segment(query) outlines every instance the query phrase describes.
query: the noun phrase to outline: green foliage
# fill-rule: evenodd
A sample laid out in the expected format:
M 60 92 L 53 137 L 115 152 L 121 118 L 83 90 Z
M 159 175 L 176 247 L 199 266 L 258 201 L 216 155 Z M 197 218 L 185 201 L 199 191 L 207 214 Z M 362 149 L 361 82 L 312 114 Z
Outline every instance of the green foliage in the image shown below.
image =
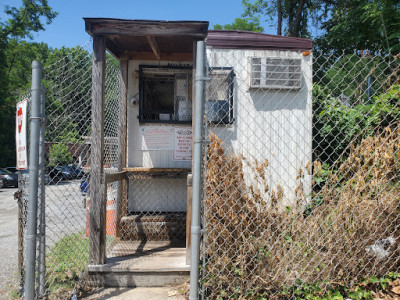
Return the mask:
M 73 159 L 67 145 L 66 145 L 62 143 L 58 143 L 51 146 L 49 152 L 49 166 L 66 165 L 72 163 Z
M 264 0 L 242 0 L 244 10 L 243 17 L 261 18 L 273 26 L 277 26 L 277 35 L 304 37 L 311 37 L 310 28 L 314 26 L 319 33 L 315 40 L 316 48 L 325 52 L 335 51 L 340 52 L 344 50 L 350 53 L 356 50 L 369 50 L 375 52 L 383 50 L 396 54 L 400 52 L 400 5 L 398 0 L 355 0 L 351 1 L 295 0 L 276 0 L 272 1 Z
M 33 59 L 43 59 L 48 50 L 47 45 L 21 41 L 22 38 L 30 37 L 32 32 L 36 32 L 44 30 L 44 22 L 48 24 L 54 19 L 57 14 L 48 5 L 47 0 L 23 0 L 20 8 L 6 6 L 5 12 L 9 19 L 5 20 L 0 20 L 0 147 L 2 151 L 0 158 L 0 166 L 15 165 L 15 135 L 14 131 L 15 123 L 15 108 L 16 102 L 22 100 L 19 97 L 19 91 L 26 89 L 29 83 L 31 70 L 30 66 Z
M 5 13 L 11 17 L 0 27 L 0 30 L 4 31 L 8 36 L 13 37 L 21 37 L 19 38 L 31 37 L 31 33 L 34 32 L 43 31 L 44 29 L 43 19 L 45 18 L 46 24 L 50 24 L 55 17 L 56 17 L 58 13 L 53 11 L 49 5 L 47 0 L 22 0 L 22 5 L 20 8 L 7 6 L 5 8 Z
M 339 1 L 332 5 L 330 12 L 331 17 L 327 20 L 321 26 L 325 33 L 316 40 L 317 47 L 329 51 L 333 49 L 341 51 L 344 50 L 351 52 L 355 49 L 360 50 L 380 51 L 383 50 L 388 53 L 389 51 L 394 54 L 400 52 L 400 5 L 398 0 L 356 0 L 352 1 Z
M 314 101 L 314 117 L 313 148 L 314 160 L 318 160 L 331 164 L 335 162 L 341 157 L 345 158 L 349 150 L 349 145 L 357 145 L 359 141 L 367 136 L 371 136 L 382 128 L 394 123 L 400 119 L 400 111 L 399 107 L 400 99 L 400 85 L 395 85 L 386 92 L 372 98 L 369 102 L 358 104 L 348 107 L 343 104 L 336 98 L 331 95 L 329 90 L 318 85 L 314 85 L 313 93 Z
M 50 282 L 49 291 L 56 291 L 60 289 L 72 289 L 79 279 L 79 277 L 84 270 L 89 260 L 89 239 L 85 237 L 85 233 L 80 233 L 65 237 L 56 243 L 49 252 L 46 258 L 47 278 L 46 282 Z
M 256 32 L 262 32 L 265 30 L 264 29 L 260 24 L 259 18 L 235 18 L 234 22 L 232 24 L 228 24 L 222 25 L 216 24 L 213 29 L 218 30 L 223 30 L 221 29 L 228 30 L 240 30 Z
M 273 25 L 270 26 L 277 26 L 277 34 L 298 37 L 310 37 L 309 26 L 309 21 L 311 18 L 314 23 L 319 21 L 324 16 L 326 16 L 326 12 L 328 5 L 324 1 L 316 0 L 304 0 L 300 1 L 296 0 L 274 0 L 276 1 L 260 0 L 253 1 L 251 0 L 241 0 L 245 10 L 242 17 L 256 17 L 266 21 Z

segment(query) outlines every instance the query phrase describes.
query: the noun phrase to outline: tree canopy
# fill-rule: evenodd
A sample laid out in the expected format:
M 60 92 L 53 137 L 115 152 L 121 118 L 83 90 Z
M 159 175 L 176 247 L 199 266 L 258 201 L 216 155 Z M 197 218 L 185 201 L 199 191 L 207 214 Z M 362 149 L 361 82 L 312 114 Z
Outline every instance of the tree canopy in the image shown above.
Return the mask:
M 254 17 L 256 18 L 235 18 L 234 22 L 231 24 L 220 25 L 218 24 L 214 25 L 213 29 L 220 30 L 222 29 L 227 30 L 240 30 L 258 32 L 263 32 L 264 28 L 260 25 L 260 22 L 258 17 Z
M 359 50 L 382 51 L 396 53 L 400 53 L 400 2 L 397 0 L 355 0 L 351 1 L 337 0 L 330 8 L 330 17 L 321 24 L 323 34 L 315 40 L 317 45 L 322 50 L 344 50 L 353 51 L 354 49 Z
M 259 32 L 263 31 L 261 23 L 265 22 L 276 27 L 276 34 L 296 37 L 314 38 L 317 49 L 324 51 L 343 51 L 366 50 L 374 52 L 379 51 L 389 52 L 396 54 L 400 52 L 400 2 L 395 0 L 275 0 L 242 0 L 244 11 L 241 18 L 236 18 L 232 24 L 220 25 L 215 25 L 214 29 L 238 29 Z
M 18 91 L 26 88 L 29 83 L 30 74 L 31 70 L 30 66 L 32 61 L 36 59 L 42 60 L 48 49 L 48 45 L 36 43 L 29 43 L 23 40 L 26 38 L 30 39 L 32 33 L 44 30 L 45 24 L 49 24 L 56 17 L 57 13 L 53 11 L 46 0 L 23 0 L 21 7 L 6 6 L 5 13 L 9 18 L 5 20 L 0 20 L 0 147 L 2 155 L 0 157 L 0 166 L 12 165 L 15 164 L 15 144 L 14 135 L 15 107 Z

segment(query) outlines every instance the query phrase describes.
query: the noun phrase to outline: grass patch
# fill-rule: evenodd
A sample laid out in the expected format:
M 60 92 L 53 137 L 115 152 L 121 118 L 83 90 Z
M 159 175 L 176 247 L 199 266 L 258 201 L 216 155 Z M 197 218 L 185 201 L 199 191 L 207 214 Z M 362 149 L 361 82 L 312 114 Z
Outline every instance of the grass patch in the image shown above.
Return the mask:
M 58 241 L 52 248 L 47 255 L 46 260 L 46 279 L 48 290 L 50 294 L 56 291 L 70 289 L 74 287 L 78 281 L 81 274 L 84 270 L 89 260 L 89 238 L 85 236 L 85 233 L 79 233 L 73 235 L 67 236 Z

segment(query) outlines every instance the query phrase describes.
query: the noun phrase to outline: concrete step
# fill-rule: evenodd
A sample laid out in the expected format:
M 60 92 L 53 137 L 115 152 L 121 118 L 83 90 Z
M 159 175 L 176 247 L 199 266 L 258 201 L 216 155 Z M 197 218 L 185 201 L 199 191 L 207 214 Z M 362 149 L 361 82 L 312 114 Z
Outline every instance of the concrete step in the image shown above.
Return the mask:
M 181 284 L 189 279 L 189 267 L 186 263 L 186 249 L 176 244 L 172 244 L 168 242 L 146 242 L 146 243 L 127 241 L 121 241 L 115 245 L 104 265 L 89 265 L 87 268 L 89 279 L 89 285 L 101 287 L 158 287 Z

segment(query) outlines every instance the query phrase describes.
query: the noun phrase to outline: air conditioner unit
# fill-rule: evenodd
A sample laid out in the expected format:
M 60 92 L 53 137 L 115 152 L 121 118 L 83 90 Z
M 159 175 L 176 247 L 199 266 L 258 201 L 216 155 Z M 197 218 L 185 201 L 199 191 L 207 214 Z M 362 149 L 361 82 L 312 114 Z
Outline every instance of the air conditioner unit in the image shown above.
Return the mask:
M 301 85 L 301 59 L 291 58 L 252 57 L 249 62 L 250 64 L 250 88 L 277 89 L 286 89 L 284 90 L 300 89 Z

